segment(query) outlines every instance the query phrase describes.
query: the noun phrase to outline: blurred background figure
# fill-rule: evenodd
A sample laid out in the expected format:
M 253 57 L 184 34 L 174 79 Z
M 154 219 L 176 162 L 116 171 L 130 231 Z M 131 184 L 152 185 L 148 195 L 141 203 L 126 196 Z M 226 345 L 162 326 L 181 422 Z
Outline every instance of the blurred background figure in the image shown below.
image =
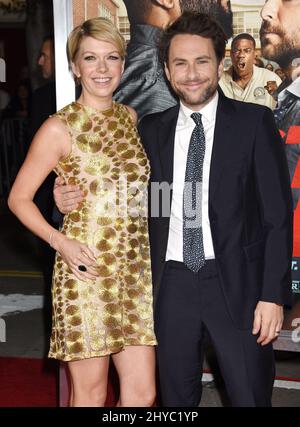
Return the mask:
M 265 67 L 267 69 L 273 72 L 274 70 L 274 68 L 272 64 L 271 63 L 267 63 Z
M 276 101 L 265 87 L 269 81 L 277 85 L 281 84 L 281 79 L 274 73 L 264 68 L 259 68 L 254 65 L 255 59 L 255 51 L 256 43 L 254 38 L 249 33 L 241 33 L 233 39 L 231 47 L 231 53 L 232 67 L 225 71 L 220 79 L 219 84 L 224 93 L 227 97 L 246 102 L 251 102 L 269 107 L 269 108 L 274 109 L 276 105 Z
M 282 82 L 286 80 L 287 77 L 285 72 L 282 68 L 278 67 L 275 71 L 276 74 L 281 78 Z
M 31 100 L 31 88 L 27 80 L 22 82 L 20 82 L 16 90 L 15 95 L 11 99 L 7 106 L 3 111 L 2 118 L 29 118 L 30 114 Z
M 265 68 L 264 61 L 263 63 L 262 59 L 257 56 L 255 56 L 254 63 L 254 65 L 260 68 Z

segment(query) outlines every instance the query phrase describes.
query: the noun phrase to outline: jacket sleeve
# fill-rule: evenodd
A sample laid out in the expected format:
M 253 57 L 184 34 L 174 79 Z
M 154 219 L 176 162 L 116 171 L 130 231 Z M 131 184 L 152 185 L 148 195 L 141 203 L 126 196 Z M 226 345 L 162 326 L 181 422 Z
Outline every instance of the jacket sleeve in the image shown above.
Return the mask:
M 254 149 L 254 163 L 256 182 L 262 218 L 264 226 L 265 241 L 264 264 L 264 271 L 261 298 L 262 301 L 272 302 L 282 304 L 288 300 L 288 294 L 291 287 L 291 260 L 292 256 L 293 222 L 293 216 L 292 197 L 290 185 L 290 180 L 284 145 L 275 123 L 272 111 L 266 108 L 257 125 Z

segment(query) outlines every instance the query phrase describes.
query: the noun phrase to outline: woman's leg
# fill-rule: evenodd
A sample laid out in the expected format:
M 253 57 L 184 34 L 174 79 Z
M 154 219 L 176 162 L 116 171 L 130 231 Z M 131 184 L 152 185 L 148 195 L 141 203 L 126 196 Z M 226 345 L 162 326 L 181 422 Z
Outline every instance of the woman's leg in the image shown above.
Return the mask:
M 71 377 L 72 389 L 72 393 L 70 401 L 70 405 L 76 407 L 103 407 L 105 403 L 107 391 L 107 385 L 109 361 L 109 356 L 100 357 L 68 362 L 68 365 Z
M 125 350 L 113 355 L 112 358 L 119 376 L 120 384 L 120 398 L 117 406 L 126 407 L 150 407 L 154 403 L 155 397 L 155 347 L 149 346 L 127 346 Z

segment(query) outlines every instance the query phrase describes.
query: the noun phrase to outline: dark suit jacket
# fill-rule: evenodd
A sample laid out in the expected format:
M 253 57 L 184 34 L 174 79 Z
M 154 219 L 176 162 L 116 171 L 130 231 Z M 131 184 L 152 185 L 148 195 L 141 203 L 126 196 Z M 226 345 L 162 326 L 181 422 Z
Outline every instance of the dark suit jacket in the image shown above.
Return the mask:
M 232 100 L 220 94 L 218 103 L 209 184 L 209 215 L 216 262 L 225 299 L 232 318 L 239 329 L 251 328 L 256 303 L 260 300 L 278 303 L 289 303 L 291 257 L 292 253 L 292 202 L 288 170 L 283 143 L 275 124 L 272 112 L 268 108 Z M 140 122 L 139 131 L 151 165 L 151 183 L 173 182 L 173 162 L 175 130 L 179 111 L 179 105 L 164 112 L 147 116 Z M 149 226 L 154 292 L 154 299 L 156 299 L 160 284 L 167 246 L 169 226 L 169 217 L 163 217 L 161 211 L 159 217 L 149 217 Z

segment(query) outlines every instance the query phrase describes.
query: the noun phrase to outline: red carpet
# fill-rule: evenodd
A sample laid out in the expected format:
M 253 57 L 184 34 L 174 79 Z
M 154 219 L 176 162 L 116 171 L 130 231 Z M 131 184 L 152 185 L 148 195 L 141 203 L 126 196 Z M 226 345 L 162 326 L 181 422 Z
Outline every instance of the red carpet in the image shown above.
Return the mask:
M 53 407 L 57 406 L 58 398 L 58 365 L 55 361 L 40 359 L 8 358 L 0 358 L 0 407 Z
M 6 358 L 0 358 L 0 407 L 55 407 L 59 405 L 58 379 L 59 365 L 57 361 L 44 359 Z M 114 370 L 110 371 L 110 380 L 108 386 L 108 392 L 106 406 L 114 406 L 117 401 L 118 382 Z

